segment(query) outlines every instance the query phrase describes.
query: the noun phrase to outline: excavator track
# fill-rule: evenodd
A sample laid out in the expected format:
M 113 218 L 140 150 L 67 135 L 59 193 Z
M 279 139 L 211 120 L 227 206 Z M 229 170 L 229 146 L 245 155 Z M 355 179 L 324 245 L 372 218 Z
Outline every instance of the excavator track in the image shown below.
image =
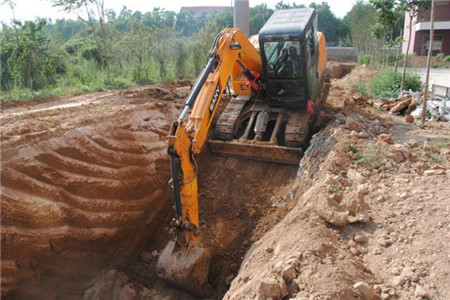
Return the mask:
M 239 96 L 235 98 L 233 96 L 228 103 L 225 109 L 220 116 L 216 124 L 215 133 L 215 137 L 220 140 L 232 140 L 234 135 L 236 122 L 241 114 L 243 110 L 246 103 L 250 100 L 250 96 Z

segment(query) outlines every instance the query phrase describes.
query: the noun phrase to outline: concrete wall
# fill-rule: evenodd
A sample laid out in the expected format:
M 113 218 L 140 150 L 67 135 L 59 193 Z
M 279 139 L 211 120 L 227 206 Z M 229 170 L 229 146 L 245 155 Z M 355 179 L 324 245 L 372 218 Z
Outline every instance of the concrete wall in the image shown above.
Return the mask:
M 352 61 L 356 62 L 358 54 L 356 48 L 352 47 L 327 47 L 327 56 L 328 60 L 339 61 L 348 61 L 348 62 Z

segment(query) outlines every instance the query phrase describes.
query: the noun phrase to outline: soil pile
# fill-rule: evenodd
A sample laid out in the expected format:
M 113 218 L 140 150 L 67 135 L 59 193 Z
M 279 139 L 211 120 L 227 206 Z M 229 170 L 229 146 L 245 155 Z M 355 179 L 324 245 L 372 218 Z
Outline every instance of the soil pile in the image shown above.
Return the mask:
M 120 265 L 138 253 L 169 211 L 170 203 L 167 182 L 170 177 L 166 152 L 166 132 L 177 111 L 171 105 L 157 100 L 160 95 L 152 86 L 126 92 L 109 92 L 85 95 L 32 106 L 23 106 L 3 110 L 0 118 L 2 135 L 2 164 L 1 169 L 2 191 L 1 199 L 2 273 L 2 296 L 20 299 L 47 299 L 81 297 L 91 278 L 104 269 L 114 265 Z
M 424 131 L 413 124 L 407 124 L 399 117 L 388 115 L 372 107 L 372 100 L 364 97 L 355 97 L 356 92 L 348 81 L 357 79 L 362 74 L 372 72 L 369 68 L 359 68 L 342 79 L 334 81 L 328 103 L 328 114 L 333 113 L 335 120 L 313 138 L 310 147 L 301 163 L 298 180 L 291 185 L 296 203 L 284 219 L 259 240 L 248 252 L 239 271 L 224 299 L 404 299 L 448 299 L 450 295 L 448 284 L 450 264 L 446 247 L 450 240 L 447 229 L 450 224 L 448 202 L 448 183 L 450 176 L 450 139 L 448 123 L 430 123 Z

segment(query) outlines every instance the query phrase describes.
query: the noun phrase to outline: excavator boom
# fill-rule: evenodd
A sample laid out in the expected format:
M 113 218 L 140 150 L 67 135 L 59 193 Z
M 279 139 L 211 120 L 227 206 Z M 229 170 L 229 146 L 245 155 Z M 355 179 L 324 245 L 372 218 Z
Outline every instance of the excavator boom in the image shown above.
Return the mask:
M 200 153 L 205 145 L 209 130 L 226 86 L 230 78 L 240 88 L 234 88 L 237 93 L 251 95 L 251 88 L 244 84 L 250 80 L 255 87 L 255 75 L 262 71 L 259 53 L 250 43 L 247 38 L 240 30 L 233 28 L 225 28 L 216 38 L 209 54 L 208 63 L 197 80 L 186 100 L 186 105 L 178 120 L 173 123 L 169 133 L 169 144 L 168 151 L 170 158 L 175 214 L 174 225 L 177 229 L 178 236 L 174 241 L 170 241 L 162 252 L 158 261 L 157 268 L 157 274 L 171 284 L 201 296 L 207 296 L 209 288 L 208 279 L 209 264 L 211 257 L 210 251 L 202 247 L 198 235 L 199 220 L 198 213 L 197 170 L 195 155 Z M 247 69 L 247 77 L 242 77 L 243 68 Z M 189 120 L 185 119 L 190 110 Z M 250 74 L 249 67 L 254 72 Z

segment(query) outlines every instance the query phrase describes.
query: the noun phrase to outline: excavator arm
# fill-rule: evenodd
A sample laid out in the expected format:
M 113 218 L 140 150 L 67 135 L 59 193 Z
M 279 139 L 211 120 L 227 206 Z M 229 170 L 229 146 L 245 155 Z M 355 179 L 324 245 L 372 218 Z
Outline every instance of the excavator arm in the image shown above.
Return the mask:
M 170 156 L 174 206 L 176 217 L 173 222 L 178 231 L 177 241 L 170 241 L 160 256 L 157 267 L 158 274 L 172 284 L 184 289 L 202 296 L 208 294 L 208 276 L 210 253 L 208 249 L 202 248 L 198 235 L 199 220 L 198 207 L 197 178 L 197 165 L 194 157 L 202 152 L 216 112 L 227 84 L 231 81 L 234 93 L 240 95 L 250 95 L 252 89 L 257 89 L 259 75 L 262 71 L 261 58 L 258 52 L 239 29 L 233 28 L 226 28 L 216 37 L 209 53 L 207 65 L 201 73 L 186 100 L 186 105 L 177 121 L 173 122 L 169 134 L 169 143 L 168 152 Z M 189 119 L 185 119 L 190 110 Z

